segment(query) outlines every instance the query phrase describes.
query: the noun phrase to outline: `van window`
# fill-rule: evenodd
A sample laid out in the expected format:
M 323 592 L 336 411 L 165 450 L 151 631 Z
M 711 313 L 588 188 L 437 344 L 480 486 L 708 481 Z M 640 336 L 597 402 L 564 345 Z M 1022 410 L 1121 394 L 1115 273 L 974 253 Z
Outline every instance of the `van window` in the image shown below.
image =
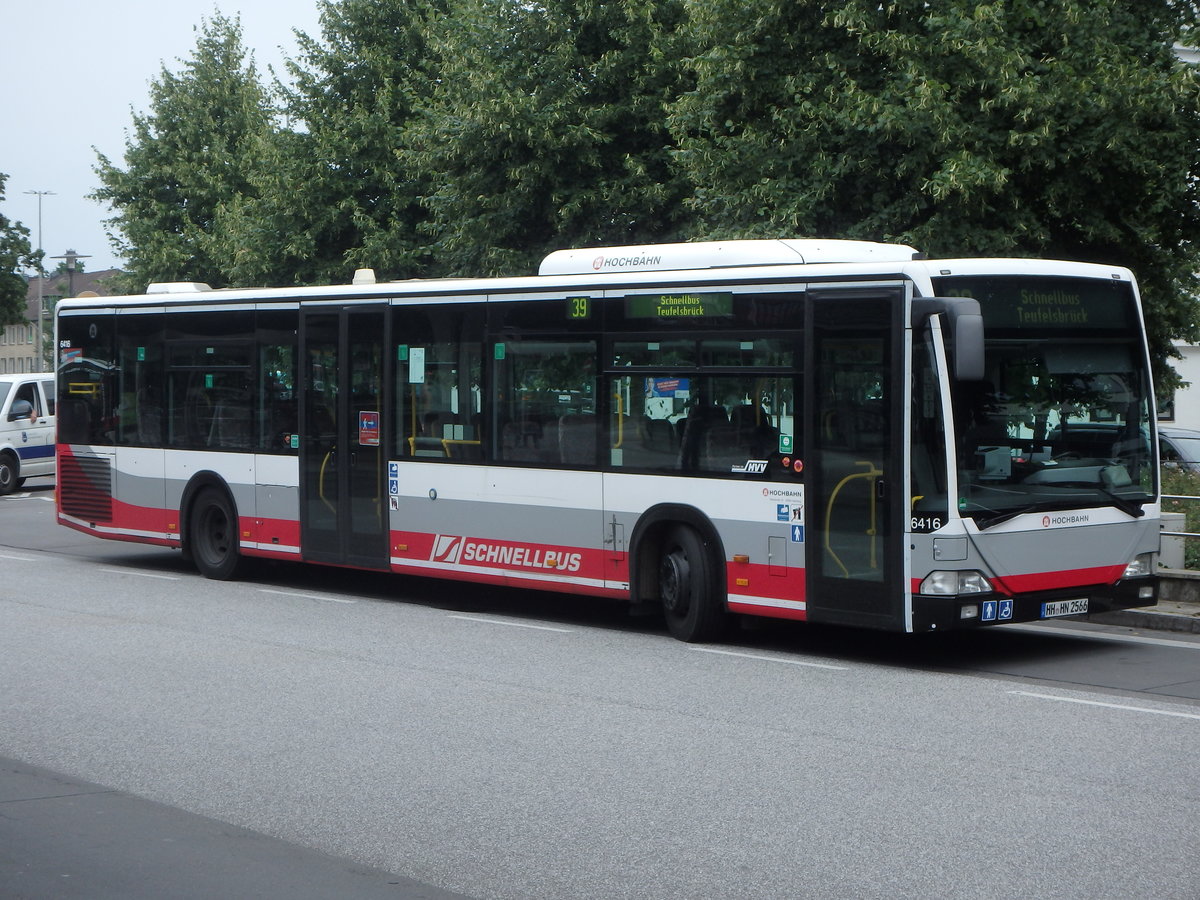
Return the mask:
M 36 386 L 36 382 L 25 382 L 18 386 L 14 401 L 21 400 L 26 400 L 31 403 L 38 418 L 42 415 L 42 404 Z
M 55 415 L 55 403 L 56 399 L 55 386 L 55 381 L 52 379 L 42 381 L 42 386 L 47 408 L 47 414 L 51 416 Z

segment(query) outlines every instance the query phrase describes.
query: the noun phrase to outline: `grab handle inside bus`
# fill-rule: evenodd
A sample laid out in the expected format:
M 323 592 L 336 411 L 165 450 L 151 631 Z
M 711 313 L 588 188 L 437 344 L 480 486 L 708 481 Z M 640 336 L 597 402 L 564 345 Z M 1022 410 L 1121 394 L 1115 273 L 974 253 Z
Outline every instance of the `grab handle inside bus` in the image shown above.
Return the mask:
M 942 313 L 944 325 L 949 329 L 949 348 L 951 352 L 953 375 L 957 381 L 979 381 L 984 379 L 984 322 L 977 299 L 965 297 L 936 297 L 914 299 L 912 306 L 912 321 L 914 328 L 925 323 L 933 315 Z

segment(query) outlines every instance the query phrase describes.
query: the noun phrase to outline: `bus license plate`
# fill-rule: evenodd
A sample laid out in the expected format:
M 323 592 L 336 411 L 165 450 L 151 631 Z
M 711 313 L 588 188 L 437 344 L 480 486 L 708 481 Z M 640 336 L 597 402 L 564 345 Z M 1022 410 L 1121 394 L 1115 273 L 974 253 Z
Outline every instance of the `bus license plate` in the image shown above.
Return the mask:
M 1042 609 L 1041 618 L 1047 618 L 1088 613 L 1088 598 L 1081 599 L 1075 599 L 1042 603 Z

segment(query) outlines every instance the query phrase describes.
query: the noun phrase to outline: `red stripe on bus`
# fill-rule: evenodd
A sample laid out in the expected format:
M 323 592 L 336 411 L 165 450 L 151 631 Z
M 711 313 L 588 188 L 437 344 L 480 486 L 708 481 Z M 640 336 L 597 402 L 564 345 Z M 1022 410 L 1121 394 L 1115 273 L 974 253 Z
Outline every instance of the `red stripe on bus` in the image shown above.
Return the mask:
M 997 576 L 992 578 L 993 582 L 1006 592 L 1014 594 L 1116 583 L 1121 577 L 1125 568 L 1125 563 L 1115 565 L 1029 574 L 1009 575 L 1002 578 Z
M 805 569 L 788 568 L 785 575 L 774 574 L 769 565 L 733 562 L 727 565 L 727 582 L 726 587 L 729 595 L 739 595 L 800 602 L 805 602 L 806 596 Z
M 778 607 L 766 606 L 755 603 L 744 603 L 730 600 L 728 607 L 731 612 L 764 617 L 777 618 L 798 621 L 807 621 L 807 616 L 806 610 L 784 607 Z

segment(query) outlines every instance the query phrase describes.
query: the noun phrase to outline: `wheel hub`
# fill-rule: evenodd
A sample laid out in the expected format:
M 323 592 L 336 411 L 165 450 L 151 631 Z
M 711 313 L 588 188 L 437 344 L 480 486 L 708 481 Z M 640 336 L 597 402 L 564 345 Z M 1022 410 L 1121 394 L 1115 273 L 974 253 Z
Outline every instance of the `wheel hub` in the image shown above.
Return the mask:
M 689 603 L 689 592 L 688 588 L 690 571 L 687 559 L 682 553 L 674 552 L 664 557 L 660 567 L 660 590 L 664 608 L 672 614 L 681 615 L 686 613 Z

